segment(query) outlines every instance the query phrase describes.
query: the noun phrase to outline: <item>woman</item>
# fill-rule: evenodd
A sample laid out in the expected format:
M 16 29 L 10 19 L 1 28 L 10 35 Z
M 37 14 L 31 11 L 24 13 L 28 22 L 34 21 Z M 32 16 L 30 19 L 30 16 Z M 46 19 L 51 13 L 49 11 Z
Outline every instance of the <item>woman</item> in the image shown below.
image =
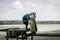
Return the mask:
M 36 32 L 34 20 L 34 15 L 30 16 L 30 29 L 31 33 L 35 33 Z

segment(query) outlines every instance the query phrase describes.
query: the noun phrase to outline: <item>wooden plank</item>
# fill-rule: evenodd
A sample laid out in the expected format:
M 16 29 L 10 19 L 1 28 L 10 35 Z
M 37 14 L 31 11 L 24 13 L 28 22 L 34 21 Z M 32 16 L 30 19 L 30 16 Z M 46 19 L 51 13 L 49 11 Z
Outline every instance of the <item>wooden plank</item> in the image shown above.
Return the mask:
M 37 33 L 32 36 L 49 36 L 56 37 L 60 37 L 60 33 L 43 33 L 41 34 Z
M 7 36 L 4 38 L 12 38 L 16 39 L 16 37 L 7 37 Z M 18 39 L 22 39 L 22 37 L 18 37 Z M 28 39 L 25 37 L 23 37 L 23 39 Z

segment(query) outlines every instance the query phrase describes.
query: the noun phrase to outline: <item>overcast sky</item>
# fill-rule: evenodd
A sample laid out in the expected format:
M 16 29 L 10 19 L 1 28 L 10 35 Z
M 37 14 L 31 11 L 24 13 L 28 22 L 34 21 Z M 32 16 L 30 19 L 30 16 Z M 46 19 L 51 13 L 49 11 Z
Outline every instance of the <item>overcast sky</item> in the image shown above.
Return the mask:
M 32 12 L 36 12 L 36 20 L 41 21 L 60 21 L 60 0 L 0 0 L 0 20 L 22 20 L 22 16 L 28 13 Z

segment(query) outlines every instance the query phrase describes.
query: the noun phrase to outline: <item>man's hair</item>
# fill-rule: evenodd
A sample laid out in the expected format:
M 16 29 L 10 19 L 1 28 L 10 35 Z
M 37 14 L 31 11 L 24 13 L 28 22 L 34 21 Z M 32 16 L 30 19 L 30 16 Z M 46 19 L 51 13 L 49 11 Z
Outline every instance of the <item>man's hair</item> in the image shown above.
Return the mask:
M 31 12 L 31 14 L 36 14 L 36 12 Z
M 35 18 L 35 16 L 36 12 L 31 12 L 32 16 L 33 14 Z

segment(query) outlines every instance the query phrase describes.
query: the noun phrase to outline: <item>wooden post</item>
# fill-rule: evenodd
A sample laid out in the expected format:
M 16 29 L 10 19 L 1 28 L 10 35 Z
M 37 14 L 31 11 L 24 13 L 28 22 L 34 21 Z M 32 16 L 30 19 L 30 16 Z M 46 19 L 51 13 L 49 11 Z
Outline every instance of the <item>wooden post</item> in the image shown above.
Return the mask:
M 16 39 L 18 40 L 18 35 L 16 31 L 14 31 L 15 33 Z
M 33 40 L 33 35 L 31 35 L 31 40 Z
M 22 40 L 23 40 L 23 32 L 21 32 L 22 36 Z
M 6 36 L 7 34 L 7 40 L 8 40 L 8 29 L 7 32 Z

